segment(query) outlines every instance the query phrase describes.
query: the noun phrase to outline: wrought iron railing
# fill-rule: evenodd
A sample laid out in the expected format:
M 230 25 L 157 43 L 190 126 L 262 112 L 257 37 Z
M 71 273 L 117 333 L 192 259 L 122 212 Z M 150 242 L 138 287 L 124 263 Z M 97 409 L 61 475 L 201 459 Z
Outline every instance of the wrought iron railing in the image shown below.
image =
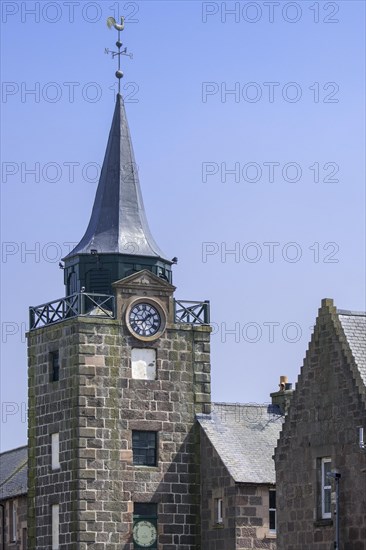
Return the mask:
M 210 324 L 210 305 L 209 301 L 197 302 L 191 301 L 175 300 L 175 322 L 179 323 L 200 324 Z
M 30 317 L 30 330 L 59 322 L 73 317 L 82 315 L 87 316 L 93 316 L 105 318 L 114 318 L 114 296 L 101 294 L 87 293 L 74 293 L 76 294 L 34 307 L 30 307 L 29 311 Z
M 30 330 L 32 330 L 60 322 L 73 317 L 80 316 L 93 316 L 101 318 L 114 318 L 115 314 L 115 303 L 114 296 L 110 295 L 89 293 L 76 293 L 74 294 L 54 301 L 29 308 L 30 322 Z M 192 301 L 175 300 L 175 322 L 180 323 L 202 325 L 210 323 L 210 306 L 209 301 L 200 302 Z

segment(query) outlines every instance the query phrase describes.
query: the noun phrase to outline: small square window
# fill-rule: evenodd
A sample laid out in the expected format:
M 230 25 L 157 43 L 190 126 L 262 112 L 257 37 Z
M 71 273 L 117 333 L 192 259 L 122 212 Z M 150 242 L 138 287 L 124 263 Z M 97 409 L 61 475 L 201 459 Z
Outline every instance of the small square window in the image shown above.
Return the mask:
M 52 382 L 59 381 L 60 370 L 59 357 L 59 352 L 60 351 L 57 350 L 50 352 L 50 377 Z
M 137 465 L 150 466 L 157 466 L 157 432 L 147 431 L 133 431 L 132 434 L 133 463 L 133 464 Z

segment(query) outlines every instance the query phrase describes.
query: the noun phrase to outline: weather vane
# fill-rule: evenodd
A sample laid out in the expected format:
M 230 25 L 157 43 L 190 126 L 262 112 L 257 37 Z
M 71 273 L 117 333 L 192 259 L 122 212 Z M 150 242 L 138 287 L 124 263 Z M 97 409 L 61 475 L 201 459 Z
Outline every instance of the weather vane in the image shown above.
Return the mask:
M 127 46 L 121 51 L 123 44 L 120 40 L 120 32 L 124 30 L 124 17 L 121 16 L 121 22 L 119 25 L 112 16 L 107 18 L 107 24 L 108 28 L 114 27 L 118 32 L 118 39 L 116 45 L 119 51 L 112 51 L 108 49 L 110 48 L 105 48 L 105 54 L 111 54 L 113 60 L 117 55 L 118 59 L 118 68 L 115 75 L 118 80 L 118 92 L 120 95 L 120 81 L 123 76 L 123 72 L 121 70 L 120 65 L 120 61 L 121 55 L 125 55 L 130 57 L 132 59 L 134 54 L 130 53 L 127 53 Z

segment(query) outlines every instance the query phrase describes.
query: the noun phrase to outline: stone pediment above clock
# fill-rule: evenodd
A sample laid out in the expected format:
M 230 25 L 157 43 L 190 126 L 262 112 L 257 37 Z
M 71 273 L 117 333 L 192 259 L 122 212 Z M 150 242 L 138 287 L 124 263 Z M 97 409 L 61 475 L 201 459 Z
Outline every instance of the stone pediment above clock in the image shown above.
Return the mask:
M 173 294 L 176 288 L 168 282 L 147 270 L 143 270 L 113 283 L 112 285 L 115 289 L 117 306 L 117 310 L 122 316 L 132 301 L 137 298 L 149 298 L 156 299 L 165 310 L 168 318 L 168 322 L 172 322 L 173 318 L 174 305 Z
M 168 282 L 152 273 L 151 271 L 145 270 L 140 271 L 113 283 L 112 285 L 116 290 L 121 292 L 124 294 L 142 294 L 142 292 L 147 292 L 152 295 L 159 295 L 168 296 L 173 294 L 176 288 Z

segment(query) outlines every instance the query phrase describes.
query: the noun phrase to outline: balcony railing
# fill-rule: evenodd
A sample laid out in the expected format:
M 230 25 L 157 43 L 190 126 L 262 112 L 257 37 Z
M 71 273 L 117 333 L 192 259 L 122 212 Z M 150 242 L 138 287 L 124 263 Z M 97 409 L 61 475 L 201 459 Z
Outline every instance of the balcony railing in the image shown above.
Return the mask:
M 175 300 L 175 322 L 179 323 L 200 324 L 210 324 L 210 305 L 209 301 L 198 302 L 192 301 Z
M 30 307 L 29 311 L 30 319 L 30 330 L 36 329 L 53 324 L 78 316 L 85 316 L 103 318 L 115 318 L 115 301 L 114 296 L 101 294 L 85 293 L 74 293 L 76 294 L 34 307 Z M 210 306 L 209 301 L 198 302 L 190 301 L 175 300 L 175 322 L 199 325 L 210 324 Z
M 56 323 L 77 316 L 94 316 L 100 318 L 114 318 L 114 296 L 101 294 L 85 293 L 75 293 L 73 295 L 34 307 L 30 307 L 30 330 Z

